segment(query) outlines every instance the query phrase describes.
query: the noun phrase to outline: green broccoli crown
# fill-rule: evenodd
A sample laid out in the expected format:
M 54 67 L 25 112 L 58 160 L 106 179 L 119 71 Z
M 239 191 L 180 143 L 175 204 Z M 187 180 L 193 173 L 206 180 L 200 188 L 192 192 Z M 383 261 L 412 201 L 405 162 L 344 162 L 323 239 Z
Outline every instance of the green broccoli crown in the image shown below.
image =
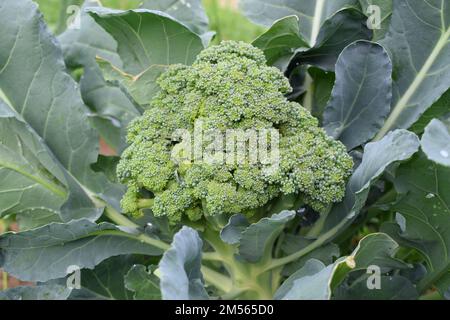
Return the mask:
M 282 195 L 297 194 L 315 210 L 322 211 L 332 203 L 340 201 L 344 196 L 346 180 L 350 175 L 353 163 L 343 144 L 329 137 L 310 113 L 296 102 L 288 102 L 284 95 L 292 91 L 289 82 L 277 68 L 266 66 L 266 60 L 262 51 L 248 44 L 241 42 L 227 41 L 202 51 L 192 66 L 176 65 L 170 67 L 158 80 L 161 90 L 154 98 L 149 109 L 130 124 L 127 137 L 129 146 L 124 152 L 117 169 L 120 181 L 128 185 L 128 190 L 122 201 L 124 212 L 135 214 L 150 202 L 154 216 L 167 216 L 172 223 L 178 222 L 185 215 L 192 220 L 201 219 L 203 215 L 244 213 L 250 215 L 273 199 Z M 267 139 L 268 151 L 278 150 L 279 158 L 275 167 L 265 162 L 237 161 L 196 161 L 195 151 L 185 148 L 186 144 L 195 143 L 192 138 L 182 139 L 173 133 L 181 131 L 195 135 L 197 123 L 202 125 L 203 131 L 214 130 L 224 135 L 232 130 L 247 132 L 251 130 L 276 130 L 279 134 L 277 140 L 271 136 Z M 206 143 L 196 148 L 203 152 L 213 145 L 215 159 L 227 159 L 231 152 L 216 148 L 219 140 L 213 143 Z M 245 141 L 244 149 L 250 145 Z

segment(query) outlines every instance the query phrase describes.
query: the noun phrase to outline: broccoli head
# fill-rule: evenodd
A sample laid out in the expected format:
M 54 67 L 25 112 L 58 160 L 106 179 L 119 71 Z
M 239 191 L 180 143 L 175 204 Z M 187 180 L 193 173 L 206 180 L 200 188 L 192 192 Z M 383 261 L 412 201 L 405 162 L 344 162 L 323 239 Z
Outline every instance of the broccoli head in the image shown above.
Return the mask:
M 298 103 L 288 101 L 284 96 L 292 90 L 288 81 L 278 69 L 266 65 L 266 60 L 262 51 L 246 43 L 227 41 L 203 50 L 191 66 L 173 65 L 157 80 L 161 89 L 143 115 L 129 125 L 127 138 L 129 146 L 124 152 L 117 169 L 119 179 L 129 187 L 122 201 L 123 211 L 137 215 L 142 208 L 151 208 L 155 216 L 167 216 L 173 224 L 185 216 L 192 220 L 199 220 L 205 215 L 244 213 L 250 215 L 279 196 L 295 194 L 302 198 L 303 202 L 319 212 L 343 198 L 347 179 L 351 172 L 353 163 L 343 144 L 329 137 L 311 114 Z M 266 141 L 267 152 L 277 156 L 276 163 L 251 158 L 231 155 L 236 151 L 252 153 L 251 146 L 252 132 L 263 132 Z M 229 132 L 243 133 L 246 138 L 241 145 L 231 143 L 229 148 L 220 148 L 228 144 Z M 196 132 L 199 123 L 203 131 L 202 144 L 198 143 Z M 204 158 L 197 156 L 206 153 L 210 155 Z M 278 136 L 267 133 L 277 132 Z

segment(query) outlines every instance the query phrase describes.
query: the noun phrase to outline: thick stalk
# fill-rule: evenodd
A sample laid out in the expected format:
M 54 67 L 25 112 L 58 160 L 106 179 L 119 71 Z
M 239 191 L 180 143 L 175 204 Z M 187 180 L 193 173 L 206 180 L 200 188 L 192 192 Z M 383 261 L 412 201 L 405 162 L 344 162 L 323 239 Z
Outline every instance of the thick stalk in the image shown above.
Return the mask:
M 232 288 L 232 284 L 231 280 L 227 277 L 205 266 L 202 266 L 202 272 L 206 281 L 225 293 L 230 291 Z M 115 223 L 119 225 L 135 228 L 139 226 L 133 222 L 110 206 L 105 206 L 105 215 Z M 161 249 L 165 251 L 169 249 L 170 245 L 164 242 L 150 237 L 144 234 L 140 234 L 135 238 L 150 245 Z M 221 257 L 216 253 L 203 253 L 203 260 L 218 261 L 222 261 Z
M 201 269 L 203 275 L 206 282 L 211 284 L 215 286 L 217 288 L 225 293 L 230 292 L 232 289 L 232 281 L 226 276 L 208 267 L 203 265 Z
M 140 227 L 135 223 L 133 222 L 125 216 L 117 211 L 113 208 L 111 206 L 107 205 L 105 208 L 104 213 L 106 217 L 107 217 L 115 223 L 121 226 L 122 226 L 134 228 Z
M 270 272 L 265 273 L 261 272 L 262 263 L 257 264 L 243 263 L 237 260 L 234 256 L 236 248 L 223 242 L 220 238 L 218 232 L 213 231 L 212 228 L 207 228 L 203 235 L 205 240 L 214 248 L 216 254 L 220 259 L 227 271 L 230 275 L 232 284 L 232 288 L 221 297 L 229 299 L 233 298 L 248 299 L 272 299 L 273 295 L 272 278 L 272 273 Z
M 210 228 L 206 228 L 204 235 L 205 240 L 214 248 L 215 252 L 203 253 L 203 260 L 210 261 L 222 262 L 230 275 L 231 279 L 203 264 L 201 269 L 206 282 L 214 286 L 224 293 L 224 297 L 231 297 L 238 296 L 248 299 L 271 299 L 273 292 L 273 283 L 272 272 L 263 273 L 261 270 L 261 264 L 247 264 L 241 263 L 234 258 L 235 247 L 226 244 L 220 238 L 219 233 Z M 105 215 L 116 224 L 128 227 L 135 228 L 139 226 L 133 222 L 110 206 L 105 206 Z M 130 236 L 150 245 L 161 249 L 165 251 L 169 249 L 170 245 L 162 241 L 150 237 L 144 234 Z

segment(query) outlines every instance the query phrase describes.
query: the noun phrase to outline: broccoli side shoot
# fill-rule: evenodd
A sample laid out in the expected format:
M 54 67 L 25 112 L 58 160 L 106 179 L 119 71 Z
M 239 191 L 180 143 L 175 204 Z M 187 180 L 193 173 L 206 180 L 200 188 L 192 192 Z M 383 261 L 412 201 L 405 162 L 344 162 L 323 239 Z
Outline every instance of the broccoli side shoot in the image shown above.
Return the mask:
M 162 90 L 154 97 L 148 110 L 130 124 L 127 137 L 129 146 L 124 152 L 118 168 L 118 178 L 129 187 L 122 201 L 123 211 L 137 216 L 142 208 L 151 208 L 155 216 L 167 216 L 172 223 L 179 222 L 183 216 L 195 221 L 206 215 L 243 213 L 249 216 L 275 198 L 283 195 L 298 194 L 302 201 L 320 213 L 331 204 L 340 201 L 344 196 L 346 181 L 350 174 L 353 164 L 343 144 L 329 137 L 307 110 L 297 103 L 287 101 L 284 95 L 291 91 L 289 82 L 277 68 L 266 66 L 266 60 L 262 51 L 246 43 L 227 41 L 202 51 L 192 66 L 176 65 L 170 67 L 157 81 Z M 278 159 L 276 166 L 263 161 L 252 162 L 248 159 L 231 159 L 230 149 L 224 150 L 221 139 L 217 139 L 217 132 L 226 136 L 229 131 L 247 133 L 253 131 L 276 130 L 278 137 L 266 136 L 268 152 L 277 151 Z M 196 147 L 196 126 L 200 123 L 202 127 L 204 143 Z M 198 161 L 198 153 L 209 154 L 209 161 Z M 243 143 L 243 150 L 249 149 L 249 140 Z M 211 139 L 209 132 L 215 132 L 216 139 Z M 234 152 L 239 147 L 232 145 Z

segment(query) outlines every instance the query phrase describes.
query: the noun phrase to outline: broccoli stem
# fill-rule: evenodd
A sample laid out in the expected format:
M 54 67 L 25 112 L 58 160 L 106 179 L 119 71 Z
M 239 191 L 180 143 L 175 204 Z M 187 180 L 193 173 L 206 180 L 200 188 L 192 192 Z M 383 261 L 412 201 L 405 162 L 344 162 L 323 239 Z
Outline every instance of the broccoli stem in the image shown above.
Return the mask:
M 231 279 L 220 273 L 204 265 L 203 265 L 201 270 L 203 274 L 206 281 L 225 293 L 232 291 L 232 284 Z M 105 206 L 105 215 L 116 224 L 120 225 L 135 228 L 139 226 L 133 222 L 110 206 Z M 170 247 L 170 245 L 164 242 L 150 237 L 144 234 L 140 234 L 137 238 L 150 245 L 159 248 L 163 250 L 168 250 Z M 214 261 L 222 260 L 220 256 L 219 256 L 214 253 L 203 253 L 203 259 L 206 260 Z
M 154 203 L 154 199 L 141 199 L 138 201 L 138 205 L 139 209 L 151 209 L 153 207 Z
M 265 266 L 264 271 L 269 271 L 287 264 L 299 259 L 309 253 L 315 249 L 332 240 L 346 224 L 353 222 L 348 219 L 344 219 L 337 225 L 325 233 L 318 237 L 316 241 L 312 242 L 311 244 L 307 246 L 303 249 L 285 257 L 277 259 L 274 259 Z
M 104 212 L 105 216 L 109 218 L 111 220 L 118 225 L 134 228 L 140 227 L 139 226 L 130 220 L 124 215 L 115 210 L 114 208 L 108 205 L 105 208 Z
M 105 215 L 115 223 L 119 225 L 134 228 L 140 227 L 139 226 L 120 213 L 110 206 L 109 205 L 105 207 Z M 141 234 L 137 236 L 138 239 L 148 244 L 160 249 L 164 250 L 168 250 L 170 247 L 170 245 L 160 240 L 155 239 L 145 234 L 141 233 Z
M 206 266 L 202 265 L 201 270 L 203 275 L 206 282 L 211 284 L 213 285 L 220 290 L 226 293 L 226 292 L 230 292 L 232 289 L 232 283 L 231 279 L 224 275 Z
M 226 299 L 238 298 L 241 299 L 273 299 L 274 288 L 277 288 L 280 280 L 279 269 L 277 275 L 272 272 L 261 272 L 261 266 L 265 264 L 263 262 L 254 264 L 243 263 L 234 258 L 236 247 L 225 243 L 220 239 L 219 232 L 213 230 L 213 228 L 206 228 L 203 234 L 204 239 L 212 246 L 215 251 L 214 254 L 219 258 L 229 275 L 232 287 L 225 291 L 221 298 Z M 205 275 L 205 279 L 208 280 Z

